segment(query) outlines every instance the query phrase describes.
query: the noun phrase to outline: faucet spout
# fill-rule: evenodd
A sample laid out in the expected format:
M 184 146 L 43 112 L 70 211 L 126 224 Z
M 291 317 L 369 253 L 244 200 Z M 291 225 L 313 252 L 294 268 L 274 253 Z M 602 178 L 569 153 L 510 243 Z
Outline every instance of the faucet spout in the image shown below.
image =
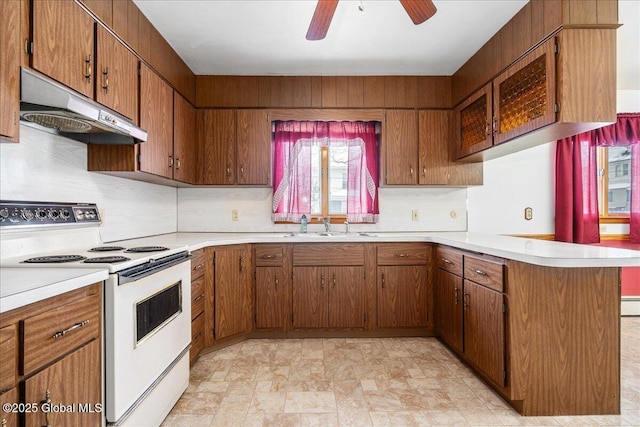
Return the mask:
M 331 229 L 330 217 L 323 218 L 325 217 L 320 217 L 319 220 L 323 223 L 325 228 L 325 232 L 330 232 L 331 230 Z

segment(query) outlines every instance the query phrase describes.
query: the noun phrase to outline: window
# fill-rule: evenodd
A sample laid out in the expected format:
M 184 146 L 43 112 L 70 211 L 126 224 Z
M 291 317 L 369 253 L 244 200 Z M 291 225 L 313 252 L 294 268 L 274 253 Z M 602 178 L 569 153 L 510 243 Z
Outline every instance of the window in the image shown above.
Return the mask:
M 378 146 L 379 122 L 303 122 L 291 121 L 285 122 L 275 121 L 273 139 L 274 147 L 274 173 L 273 220 L 279 222 L 299 222 L 303 214 L 312 221 L 320 217 L 330 217 L 335 220 L 354 222 L 376 222 L 378 215 L 377 189 L 378 185 Z
M 631 181 L 630 173 L 631 153 L 631 146 L 613 146 L 611 147 L 598 147 L 597 151 L 598 161 L 598 188 L 599 192 L 598 197 L 600 217 L 604 219 L 624 219 L 629 217 L 630 209 Z

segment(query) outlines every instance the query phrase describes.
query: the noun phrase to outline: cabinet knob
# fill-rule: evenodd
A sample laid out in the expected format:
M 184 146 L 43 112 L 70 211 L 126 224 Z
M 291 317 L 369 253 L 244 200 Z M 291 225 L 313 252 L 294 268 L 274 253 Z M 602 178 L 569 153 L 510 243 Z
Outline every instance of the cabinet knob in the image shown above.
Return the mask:
M 488 274 L 487 273 L 483 271 L 478 269 L 474 269 L 473 272 L 479 275 L 484 276 L 488 276 Z
M 448 259 L 444 258 L 441 258 L 441 261 L 446 264 L 449 264 L 450 265 L 454 263 Z
M 229 164 L 227 164 L 226 171 L 226 176 L 229 177 L 231 176 L 231 169 Z
M 410 174 L 412 177 L 414 173 L 414 169 L 412 164 L 410 164 Z
M 279 283 L 279 278 L 277 274 L 276 274 L 274 279 L 275 283 L 275 288 L 277 291 Z
M 243 177 L 244 175 L 244 166 L 241 166 L 240 169 L 240 173 Z

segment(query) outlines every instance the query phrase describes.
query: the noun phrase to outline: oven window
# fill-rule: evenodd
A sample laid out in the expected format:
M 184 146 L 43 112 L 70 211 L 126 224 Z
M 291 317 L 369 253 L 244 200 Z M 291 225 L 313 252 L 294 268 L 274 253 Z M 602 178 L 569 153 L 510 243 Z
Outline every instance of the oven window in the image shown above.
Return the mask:
M 140 343 L 145 338 L 161 328 L 170 321 L 182 311 L 181 281 L 180 281 L 143 300 L 136 303 L 136 344 Z

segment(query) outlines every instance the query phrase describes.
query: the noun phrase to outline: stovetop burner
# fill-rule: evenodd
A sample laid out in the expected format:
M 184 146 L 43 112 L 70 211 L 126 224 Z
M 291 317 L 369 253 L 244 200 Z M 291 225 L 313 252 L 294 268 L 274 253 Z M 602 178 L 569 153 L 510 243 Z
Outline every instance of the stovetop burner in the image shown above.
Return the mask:
M 63 263 L 80 261 L 86 259 L 86 257 L 79 255 L 54 255 L 50 256 L 47 256 L 30 258 L 22 262 L 25 263 Z
M 83 262 L 86 263 L 109 263 L 109 264 L 127 261 L 131 259 L 130 258 L 122 256 L 106 256 L 104 257 L 98 257 L 85 259 Z
M 164 251 L 169 249 L 169 248 L 161 246 L 142 246 L 140 247 L 136 247 L 130 248 L 125 250 L 125 252 L 135 253 L 154 252 Z
M 119 251 L 123 250 L 126 248 L 119 246 L 99 246 L 101 247 L 96 247 L 89 249 L 89 252 L 102 252 Z

